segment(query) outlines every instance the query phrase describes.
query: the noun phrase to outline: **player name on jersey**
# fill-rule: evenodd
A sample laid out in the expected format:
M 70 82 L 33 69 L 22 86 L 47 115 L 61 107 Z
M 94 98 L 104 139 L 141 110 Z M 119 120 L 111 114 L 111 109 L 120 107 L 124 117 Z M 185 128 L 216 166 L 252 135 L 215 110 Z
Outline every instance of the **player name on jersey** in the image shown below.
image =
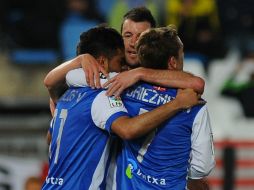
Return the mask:
M 138 86 L 137 88 L 131 89 L 127 91 L 126 96 L 130 98 L 137 99 L 137 100 L 145 102 L 156 105 L 161 105 L 166 103 L 174 99 L 176 97 L 173 97 L 167 94 L 157 93 L 159 92 L 150 88 L 146 88 L 143 86 Z
M 76 103 L 78 103 L 86 94 L 86 92 L 81 92 L 77 90 L 73 90 L 69 93 L 64 94 L 62 98 L 61 97 L 61 101 L 69 102 L 74 100 L 75 99 L 76 99 Z

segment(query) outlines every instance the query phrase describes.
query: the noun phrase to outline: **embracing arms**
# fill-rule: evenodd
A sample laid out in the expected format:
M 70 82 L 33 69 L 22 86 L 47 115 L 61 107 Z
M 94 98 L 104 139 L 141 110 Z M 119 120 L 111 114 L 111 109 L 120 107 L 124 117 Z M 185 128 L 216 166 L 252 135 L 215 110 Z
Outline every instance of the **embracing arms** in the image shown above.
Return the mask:
M 179 90 L 176 98 L 173 100 L 153 110 L 131 118 L 124 116 L 126 117 L 121 117 L 117 119 L 113 122 L 111 127 L 112 131 L 122 138 L 123 139 L 131 139 L 136 138 L 145 134 L 151 131 L 160 125 L 160 124 L 168 119 L 173 116 L 182 109 L 186 109 L 191 107 L 197 104 L 199 104 L 203 103 L 203 102 L 199 100 L 199 96 L 191 89 L 186 89 L 184 90 Z
M 192 75 L 192 74 L 180 71 L 159 70 L 155 70 L 144 68 L 139 68 L 121 73 L 117 76 L 113 78 L 107 83 L 105 85 L 111 84 L 108 91 L 108 95 L 114 94 L 118 97 L 122 92 L 122 91 L 140 80 L 151 83 L 159 85 L 168 87 L 181 88 L 193 88 L 197 92 L 201 94 L 203 93 L 205 82 L 204 84 L 204 80 L 199 77 Z M 54 92 L 60 84 L 65 83 L 65 76 L 70 70 L 82 67 L 85 73 L 85 77 L 78 80 L 86 80 L 87 85 L 93 88 L 101 88 L 99 72 L 102 72 L 105 76 L 109 76 L 106 72 L 98 63 L 95 58 L 88 54 L 84 54 L 78 56 L 72 60 L 66 62 L 60 65 L 48 73 L 44 80 L 44 83 L 53 97 L 54 103 L 56 98 Z
M 69 61 L 67 61 L 58 66 L 52 70 L 48 73 L 44 80 L 44 84 L 48 90 L 51 98 L 55 104 L 57 100 L 62 93 L 66 88 L 65 87 L 66 84 L 65 77 L 68 72 L 69 71 L 74 69 L 83 67 L 84 71 L 85 71 L 86 81 L 87 81 L 89 86 L 94 87 L 100 88 L 99 72 L 101 72 L 106 76 L 108 75 L 107 74 L 103 67 L 97 63 L 96 59 L 91 56 L 91 55 L 87 54 L 83 54 Z M 89 79 L 91 79 L 91 76 L 98 80 L 92 80 L 89 83 Z M 86 62 L 91 63 L 89 64 L 85 64 Z
M 123 72 L 109 80 L 104 86 L 111 84 L 109 87 L 107 95 L 108 93 L 109 97 L 110 95 L 114 94 L 118 97 L 123 91 L 123 90 L 131 86 L 137 82 L 141 80 L 150 83 L 158 85 L 167 87 L 180 88 L 192 88 L 198 93 L 202 94 L 204 90 L 204 84 L 205 86 L 204 80 L 199 77 L 195 76 L 192 74 L 185 72 L 181 71 L 163 70 L 157 70 L 139 67 L 135 69 L 128 71 Z

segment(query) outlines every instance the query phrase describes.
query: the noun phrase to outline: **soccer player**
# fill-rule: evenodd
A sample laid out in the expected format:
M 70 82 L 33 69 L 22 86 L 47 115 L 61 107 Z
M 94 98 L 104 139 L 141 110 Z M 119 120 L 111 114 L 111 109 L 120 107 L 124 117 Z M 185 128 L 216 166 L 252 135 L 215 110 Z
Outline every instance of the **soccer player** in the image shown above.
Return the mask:
M 199 77 L 193 76 L 192 74 L 181 71 L 161 70 L 156 70 L 145 68 L 135 68 L 139 67 L 139 63 L 135 46 L 137 40 L 142 32 L 148 29 L 156 26 L 155 21 L 151 13 L 147 8 L 143 7 L 138 7 L 131 10 L 125 14 L 122 25 L 121 29 L 121 33 L 123 38 L 125 49 L 125 58 L 129 71 L 120 74 L 108 80 L 113 84 L 109 86 L 108 93 L 109 96 L 113 94 L 119 96 L 123 90 L 141 80 L 155 84 L 171 87 L 182 88 L 192 88 L 199 93 L 202 93 L 204 89 L 204 81 Z M 62 64 L 51 71 L 47 76 L 44 81 L 44 83 L 50 91 L 53 91 L 57 86 L 61 86 L 64 82 L 65 76 L 69 70 L 83 67 L 86 74 L 82 77 L 86 77 L 87 84 L 93 88 L 98 87 L 96 88 L 101 88 L 99 73 L 102 72 L 106 77 L 108 74 L 100 65 L 94 57 L 89 54 L 82 54 L 71 60 Z
M 110 154 L 110 147 L 112 139 L 112 135 L 111 131 L 118 135 L 124 139 L 136 138 L 150 131 L 181 109 L 194 105 L 198 103 L 198 97 L 193 90 L 186 90 L 183 92 L 179 92 L 178 96 L 172 101 L 150 112 L 134 117 L 130 118 L 125 107 L 121 99 L 106 96 L 104 89 L 92 89 L 87 86 L 82 88 L 69 88 L 59 99 L 54 113 L 54 117 L 52 129 L 52 137 L 50 145 L 49 158 L 49 172 L 42 188 L 43 190 L 54 189 L 72 189 L 79 190 L 89 189 L 94 190 L 101 189 L 105 189 L 105 179 L 108 169 Z M 98 27 L 90 30 L 82 34 L 78 48 L 78 53 L 89 53 L 94 56 L 107 72 L 119 72 L 121 69 L 121 61 L 123 58 L 124 45 L 120 34 L 113 29 L 105 27 Z
M 117 171 L 114 175 L 115 179 L 113 184 L 112 189 L 131 190 L 156 189 L 175 190 L 182 190 L 186 189 L 187 182 L 186 178 L 188 177 L 189 181 L 194 187 L 195 190 L 199 190 L 196 185 L 204 185 L 203 180 L 211 171 L 215 164 L 212 135 L 209 116 L 206 105 L 202 105 L 180 112 L 148 135 L 141 138 L 130 141 L 124 139 L 122 150 L 117 160 Z M 174 28 L 170 27 L 163 27 L 165 28 L 152 29 L 142 35 L 137 45 L 137 49 L 141 65 L 146 68 L 160 69 L 179 70 L 183 70 L 183 45 Z M 129 113 L 133 116 L 152 110 L 166 102 L 173 100 L 176 97 L 177 89 L 168 89 L 164 87 L 156 86 L 145 83 L 139 83 L 123 92 L 123 101 Z M 76 76 L 78 70 L 74 70 L 69 73 L 67 82 L 72 85 L 76 85 L 77 79 L 82 80 L 82 78 Z
M 116 184 L 117 189 L 126 190 L 160 189 L 171 190 L 185 190 L 187 185 L 186 176 L 191 180 L 201 179 L 207 176 L 215 165 L 212 134 L 209 116 L 206 105 L 199 105 L 187 110 L 180 112 L 169 120 L 163 123 L 162 127 L 156 129 L 148 135 L 144 137 L 130 141 L 123 141 L 123 146 L 121 154 L 118 157 L 117 163 Z M 170 27 L 163 27 L 165 28 L 152 29 L 142 34 L 137 45 L 137 50 L 142 67 L 157 69 L 183 70 L 183 45 L 174 28 Z M 149 111 L 162 103 L 156 97 L 154 86 L 145 83 L 141 83 L 129 89 L 122 97 L 128 112 L 134 117 L 140 109 Z M 161 88 L 156 91 L 170 99 L 174 98 L 176 94 L 176 89 L 171 89 Z M 142 98 L 143 94 L 147 94 L 146 98 Z

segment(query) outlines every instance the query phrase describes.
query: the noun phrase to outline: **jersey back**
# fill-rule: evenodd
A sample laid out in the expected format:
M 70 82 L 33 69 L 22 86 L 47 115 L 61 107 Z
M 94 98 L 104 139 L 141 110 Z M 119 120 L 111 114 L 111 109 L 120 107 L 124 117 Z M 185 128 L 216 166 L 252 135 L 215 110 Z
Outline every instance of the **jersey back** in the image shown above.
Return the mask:
M 123 148 L 117 159 L 117 165 L 116 184 L 117 189 L 125 190 L 161 189 L 170 190 L 184 190 L 186 186 L 186 180 L 191 148 L 191 137 L 193 121 L 201 106 L 196 106 L 188 110 L 181 111 L 172 118 L 163 123 L 161 126 L 144 137 L 130 141 L 123 141 Z M 151 110 L 174 99 L 177 93 L 177 89 L 169 89 L 158 87 L 143 83 L 140 83 L 128 90 L 123 96 L 123 100 L 130 115 L 134 116 Z
M 58 103 L 56 108 L 53 122 L 52 139 L 49 155 L 49 162 L 50 166 L 48 175 L 42 189 L 44 190 L 55 189 L 53 190 L 61 189 L 90 190 L 104 189 L 104 182 L 108 164 L 110 143 L 109 133 L 106 129 L 102 130 L 96 126 L 91 110 L 96 99 L 101 92 L 101 90 L 92 90 L 89 88 L 70 88 L 61 98 Z M 97 110 L 103 112 L 99 106 L 97 106 Z

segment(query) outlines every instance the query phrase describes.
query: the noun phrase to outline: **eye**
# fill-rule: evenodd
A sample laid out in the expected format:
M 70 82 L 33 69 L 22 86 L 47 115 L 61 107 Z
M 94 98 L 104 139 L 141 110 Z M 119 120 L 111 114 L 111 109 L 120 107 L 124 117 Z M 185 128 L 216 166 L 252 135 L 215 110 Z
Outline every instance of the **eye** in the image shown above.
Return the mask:
M 124 33 L 123 37 L 125 38 L 129 38 L 133 35 L 130 33 Z

